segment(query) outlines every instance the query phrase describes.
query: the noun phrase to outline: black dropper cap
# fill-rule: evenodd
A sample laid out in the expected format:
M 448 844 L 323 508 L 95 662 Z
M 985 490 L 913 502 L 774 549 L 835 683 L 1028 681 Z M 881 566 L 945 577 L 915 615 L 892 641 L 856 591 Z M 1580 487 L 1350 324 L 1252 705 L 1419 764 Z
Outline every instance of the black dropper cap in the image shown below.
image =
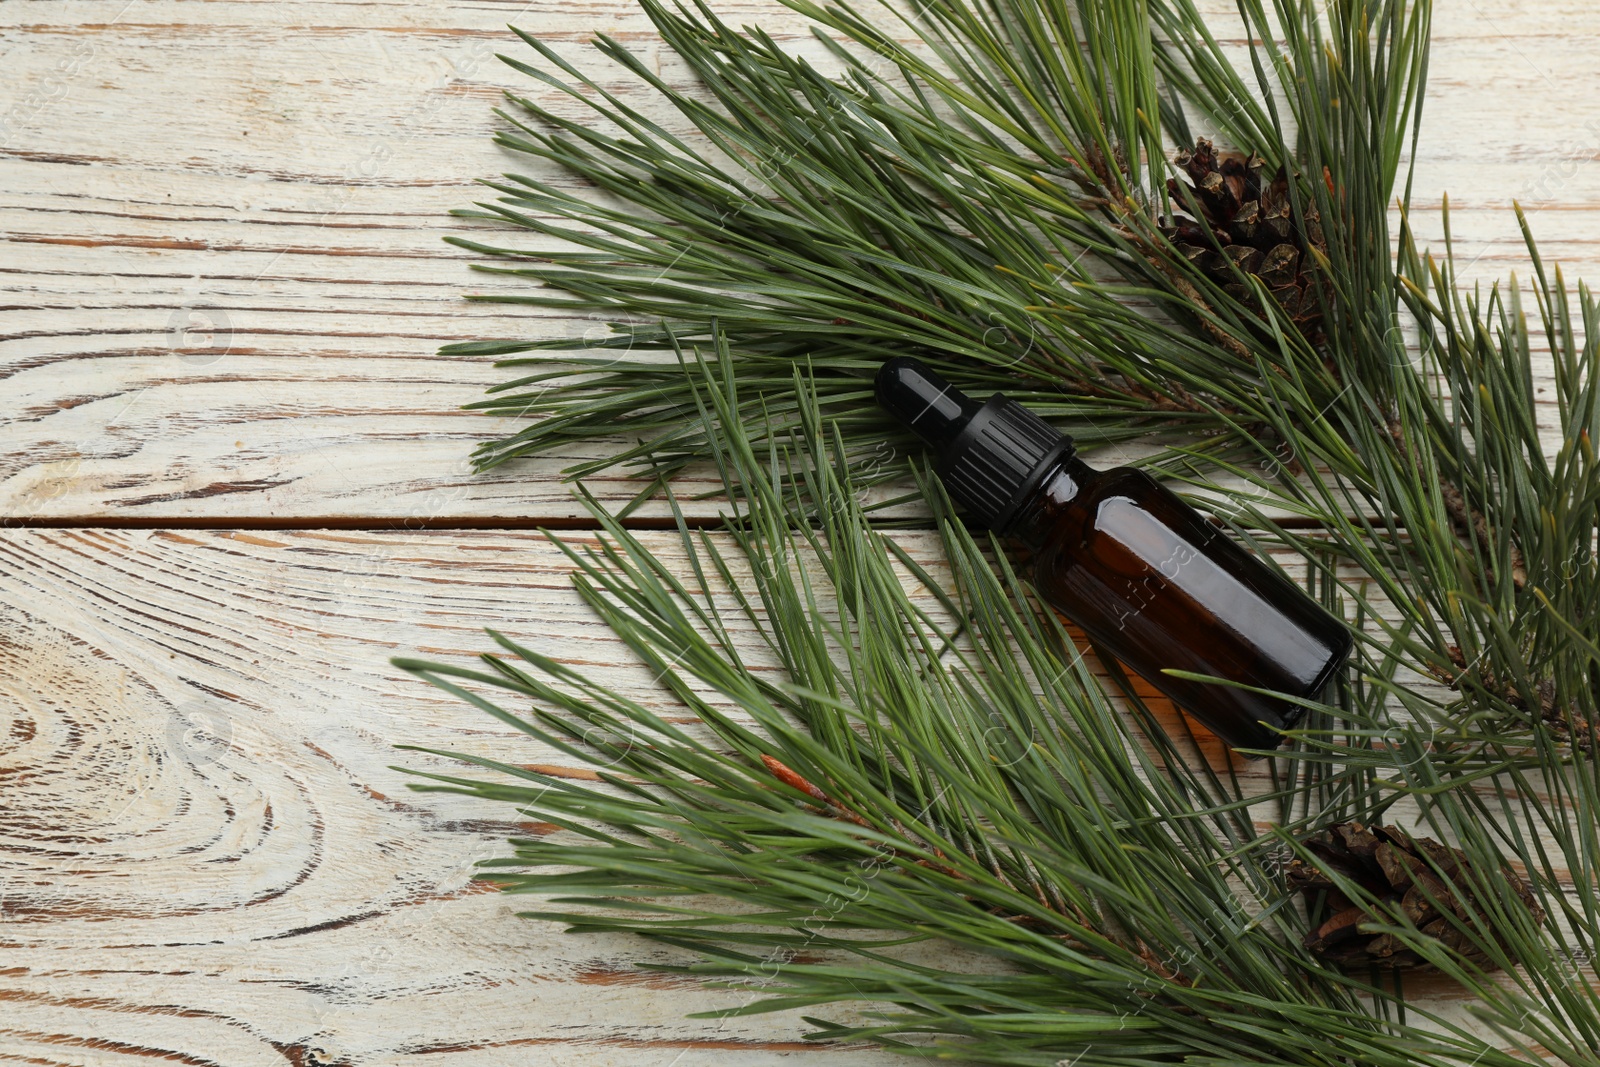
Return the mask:
M 938 471 L 952 499 L 964 506 L 973 520 L 1002 534 L 1052 465 L 1073 455 L 1072 441 L 1024 407 L 998 393 L 982 404 L 964 395 L 915 358 L 899 357 L 885 363 L 876 377 L 876 400 L 938 453 Z

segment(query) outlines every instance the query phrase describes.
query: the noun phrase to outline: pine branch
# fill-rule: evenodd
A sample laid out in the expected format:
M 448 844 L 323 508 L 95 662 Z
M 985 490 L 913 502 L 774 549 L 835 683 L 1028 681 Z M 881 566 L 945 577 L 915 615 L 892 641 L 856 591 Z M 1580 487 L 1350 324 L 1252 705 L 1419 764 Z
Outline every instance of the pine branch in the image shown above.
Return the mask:
M 485 671 L 402 659 L 398 664 L 545 743 L 606 766 L 603 785 L 558 778 L 477 757 L 438 752 L 525 782 L 522 787 L 429 773 L 437 788 L 506 800 L 583 837 L 516 841 L 516 856 L 491 863 L 495 882 L 545 901 L 528 914 L 587 930 L 633 930 L 700 954 L 688 973 L 761 981 L 762 999 L 739 1012 L 876 1000 L 884 1007 L 869 1028 L 819 1022 L 819 1039 L 862 1038 L 991 1063 L 1176 1063 L 1204 1056 L 1240 1063 L 1513 1064 L 1519 1061 L 1413 1006 L 1410 1024 L 1366 1012 L 1358 997 L 1393 995 L 1323 966 L 1296 948 L 1281 884 L 1265 859 L 1281 838 L 1254 829 L 1246 798 L 1177 759 L 1154 761 L 1107 702 L 1060 623 L 933 498 L 951 577 L 945 586 L 918 572 L 957 608 L 971 638 L 958 641 L 906 595 L 896 547 L 868 524 L 841 458 L 842 445 L 799 380 L 804 435 L 768 453 L 740 433 L 733 379 L 700 369 L 706 420 L 725 429 L 717 459 L 741 508 L 727 529 L 747 572 L 708 535 L 680 526 L 679 539 L 696 579 L 693 591 L 605 510 L 590 502 L 607 535 L 601 548 L 565 544 L 584 597 L 658 676 L 666 691 L 710 731 L 702 736 L 502 635 Z M 727 596 L 785 664 L 781 680 L 764 680 L 736 658 L 718 601 Z M 934 936 L 993 956 L 996 970 L 976 974 L 903 959 L 892 947 Z M 1526 935 L 1503 916 L 1493 936 L 1468 928 L 1463 944 L 1489 955 Z M 1434 950 L 1445 972 L 1487 998 L 1495 986 L 1468 961 Z M 518 716 L 479 693 L 513 693 L 529 711 Z M 753 726 L 734 718 L 704 695 L 706 687 L 735 704 Z
M 1494 597 L 1500 574 L 1527 593 L 1531 576 L 1520 542 L 1540 520 L 1489 522 L 1493 476 L 1460 448 L 1467 437 L 1425 374 L 1409 372 L 1397 322 L 1402 299 L 1427 328 L 1447 312 L 1414 295 L 1432 272 L 1402 232 L 1402 272 L 1387 253 L 1387 203 L 1408 133 L 1414 138 L 1426 52 L 1427 4 L 1334 4 L 1330 34 L 1293 4 L 1279 7 L 1284 47 L 1255 52 L 1262 91 L 1289 86 L 1290 115 L 1261 110 L 1251 125 L 1276 131 L 1256 155 L 1289 161 L 1287 121 L 1301 131 L 1297 174 L 1322 174 L 1322 181 L 1282 180 L 1294 226 L 1320 235 L 1304 255 L 1320 260 L 1318 349 L 1240 269 L 1213 279 L 1167 237 L 1158 180 L 1129 173 L 1131 154 L 1107 137 L 1106 115 L 1139 112 L 1149 86 L 1123 86 L 1127 96 L 1103 99 L 1083 70 L 1051 71 L 1050 94 L 1076 84 L 1082 95 L 1059 115 L 1030 112 L 1042 91 L 1014 64 L 1037 40 L 992 27 L 961 7 L 938 7 L 922 29 L 958 82 L 846 8 L 800 9 L 892 62 L 916 93 L 839 48 L 846 78 L 831 81 L 760 36 L 742 38 L 701 8 L 697 20 L 646 5 L 664 35 L 706 83 L 725 111 L 715 111 L 664 84 L 613 41 L 600 50 L 660 91 L 730 156 L 751 161 L 774 194 L 764 200 L 587 80 L 533 38 L 524 38 L 591 95 L 583 99 L 628 135 L 611 138 L 519 100 L 539 121 L 565 129 L 570 142 L 522 124 L 501 143 L 560 163 L 646 210 L 630 215 L 513 175 L 494 216 L 605 252 L 514 256 L 530 265 L 506 269 L 567 289 L 571 296 L 495 297 L 666 317 L 667 324 L 632 328 L 622 342 L 646 354 L 664 344 L 667 325 L 685 339 L 704 338 L 712 314 L 736 341 L 734 369 L 748 386 L 743 432 L 782 435 L 797 426 L 785 367 L 804 351 L 828 412 L 845 429 L 856 469 L 870 482 L 896 479 L 907 439 L 877 415 L 864 380 L 881 358 L 913 348 L 964 387 L 998 386 L 1101 441 L 1147 436 L 1154 421 L 1204 435 L 1202 448 L 1181 443 L 1147 462 L 1205 480 L 1252 461 L 1286 476 L 1258 490 L 1275 504 L 1315 518 L 1321 505 L 1382 517 L 1358 536 L 1417 535 L 1446 519 L 1409 569 L 1423 598 Z M 621 461 L 643 464 L 663 479 L 708 454 L 679 377 L 651 357 L 557 361 L 538 355 L 542 372 L 510 382 L 479 408 L 544 416 L 514 438 L 484 446 L 484 466 L 616 429 L 644 435 L 639 444 L 572 470 L 580 477 Z M 1155 18 L 1201 81 L 1183 81 L 1166 47 L 1128 41 L 1209 114 L 1223 108 L 1216 87 L 1238 87 L 1192 9 L 1158 7 Z M 1310 459 L 1349 483 L 1342 498 L 1312 506 L 1294 483 Z M 1448 645 L 1480 650 L 1484 633 L 1467 622 L 1422 655 L 1418 670 L 1445 671 Z M 1428 568 L 1458 552 L 1461 539 L 1473 561 L 1468 580 L 1439 587 Z M 1515 678 L 1537 668 L 1507 648 L 1488 652 L 1497 677 Z M 1318 437 L 1355 420 L 1378 425 L 1387 441 L 1354 427 L 1326 445 Z M 1330 98 L 1369 100 L 1360 121 L 1326 106 Z M 554 346 L 512 342 L 456 346 L 452 351 L 507 351 Z M 527 213 L 524 207 L 603 228 L 604 238 Z M 1395 477 L 1432 479 L 1438 495 L 1418 500 Z M 1134 297 L 1155 298 L 1176 318 L 1169 323 L 1129 304 Z M 508 63 L 578 96 L 580 89 L 511 59 Z M 1005 0 L 1017 13 L 1002 26 L 1030 26 L 1027 3 Z M 1266 11 L 1245 4 L 1248 26 L 1269 29 Z M 1082 265 L 1087 258 L 1125 279 L 1113 284 Z M 1432 615 L 1454 621 L 1458 608 L 1436 602 Z M 1096 196 L 1063 196 L 1063 179 Z M 1185 207 L 1205 223 L 1203 207 L 1185 192 Z M 1474 321 L 1473 308 L 1449 308 L 1448 315 Z M 1021 144 L 1002 146 L 991 125 Z M 930 101 L 955 109 L 954 125 Z
M 583 596 L 718 734 L 722 747 L 613 745 L 651 797 L 622 804 L 555 786 L 552 815 L 601 838 L 591 852 L 520 847 L 518 862 L 591 865 L 587 874 L 529 876 L 515 886 L 606 903 L 621 873 L 624 894 L 723 892 L 781 927 L 728 934 L 743 913 L 668 909 L 657 923 L 571 914 L 574 923 L 672 936 L 717 960 L 701 973 L 752 974 L 747 948 L 827 944 L 871 963 L 785 966 L 786 1004 L 828 1004 L 859 988 L 901 1007 L 883 1026 L 821 1030 L 889 1043 L 937 1032 L 996 1062 L 1052 1062 L 1083 1028 L 1129 1010 L 1148 1022 L 1081 1062 L 1151 1063 L 1207 1056 L 1238 1062 L 1507 1062 L 1458 1030 L 1428 1039 L 1392 1021 L 1398 994 L 1306 965 L 1266 858 L 1306 830 L 1349 819 L 1375 823 L 1403 803 L 1483 872 L 1511 859 L 1546 906 L 1541 926 L 1480 878 L 1482 953 L 1515 976 L 1499 987 L 1400 918 L 1382 930 L 1465 986 L 1478 1014 L 1519 1054 L 1594 1065 L 1600 1044 L 1600 1002 L 1571 966 L 1600 947 L 1597 731 L 1600 473 L 1592 442 L 1600 415 L 1600 305 L 1546 272 L 1530 233 L 1536 319 L 1554 356 L 1560 444 L 1552 456 L 1541 438 L 1522 285 L 1461 292 L 1448 238 L 1441 259 L 1421 251 L 1406 219 L 1393 257 L 1387 215 L 1421 116 L 1430 6 L 1399 0 L 1240 0 L 1250 66 L 1237 71 L 1189 0 L 1040 5 L 1030 0 L 963 0 L 921 8 L 915 48 L 848 6 L 790 5 L 813 18 L 841 73 L 829 78 L 758 32 L 737 34 L 704 8 L 643 5 L 711 101 L 667 84 L 614 40 L 596 46 L 693 124 L 721 157 L 666 132 L 527 35 L 542 65 L 506 62 L 594 110 L 594 127 L 513 95 L 502 146 L 590 182 L 621 209 L 522 175 L 487 184 L 501 197 L 467 213 L 533 234 L 533 248 L 457 241 L 541 288 L 487 299 L 608 315 L 620 332 L 578 356 L 564 342 L 476 341 L 446 351 L 503 356 L 518 375 L 476 407 L 539 418 L 477 456 L 482 467 L 620 429 L 640 441 L 572 474 L 635 462 L 669 486 L 687 464 L 714 462 L 745 511 L 728 536 L 753 566 L 754 594 L 738 598 L 788 675 L 784 688 L 747 677 L 720 619 L 607 516 L 613 543 L 598 558 L 572 551 Z M 978 552 L 927 485 L 955 578 L 926 584 L 959 610 L 979 646 L 945 674 L 950 632 L 892 594 L 883 539 L 858 510 L 819 506 L 917 468 L 872 405 L 867 380 L 883 359 L 912 350 L 965 389 L 1002 388 L 1082 437 L 1126 441 L 1160 431 L 1165 448 L 1147 460 L 1251 547 L 1299 554 L 1313 590 L 1361 631 L 1360 664 L 1337 708 L 1320 708 L 1275 771 L 1279 829 L 1264 840 L 1246 813 L 1254 799 L 1150 731 L 1159 759 L 1144 756 L 1088 676 L 1047 683 L 1076 650 L 1027 604 L 1006 559 Z M 1026 976 L 957 977 L 791 929 L 820 900 L 773 889 L 800 869 L 837 893 L 839 862 L 884 860 L 883 906 L 849 902 L 827 921 L 878 936 L 944 936 L 1023 965 Z M 1155 116 L 1178 147 L 1192 147 L 1191 115 L 1283 179 L 1272 209 L 1297 299 L 1290 309 L 1213 195 L 1170 166 Z M 533 724 L 482 705 L 554 745 L 581 722 L 641 722 L 642 711 L 503 641 L 514 656 L 580 688 L 574 698 L 496 658 L 490 675 L 425 668 L 434 682 L 462 676 L 551 702 Z M 1011 738 L 1055 737 L 1054 718 L 1038 718 L 1038 688 L 1073 726 L 1023 781 L 972 740 L 979 709 L 1005 708 Z M 1101 847 L 1100 794 L 1083 788 L 1082 765 L 1115 793 L 1144 864 Z M 787 580 L 796 536 L 844 603 L 833 617 Z M 784 845 L 755 889 L 725 858 L 671 838 L 685 826 L 736 855 Z M 776 810 L 766 756 L 824 793 L 821 811 Z M 694 697 L 687 679 L 708 681 L 759 720 L 759 732 L 736 726 Z M 703 541 L 690 554 L 737 590 L 729 559 Z M 1132 1000 L 1080 987 L 1087 978 L 1139 987 Z M 1419 674 L 1461 685 L 1451 694 L 1406 681 Z
M 1458 646 L 1451 645 L 1448 650 L 1452 664 L 1457 668 L 1457 673 L 1435 670 L 1433 675 L 1458 691 L 1469 676 L 1491 697 L 1520 710 L 1533 710 L 1556 731 L 1558 737 L 1586 749 L 1590 746 L 1592 732 L 1589 724 L 1569 706 L 1565 707 L 1558 703 L 1554 682 L 1546 678 L 1538 679 L 1534 685 L 1535 696 L 1532 700 L 1522 694 L 1514 682 L 1497 677 L 1492 670 L 1469 662 Z

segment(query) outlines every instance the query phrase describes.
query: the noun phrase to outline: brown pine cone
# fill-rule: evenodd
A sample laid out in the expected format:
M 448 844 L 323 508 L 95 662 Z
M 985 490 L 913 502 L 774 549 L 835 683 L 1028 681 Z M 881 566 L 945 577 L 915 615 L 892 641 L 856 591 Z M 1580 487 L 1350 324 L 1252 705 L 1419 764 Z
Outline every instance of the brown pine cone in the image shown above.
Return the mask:
M 1468 925 L 1479 922 L 1471 891 L 1458 875 L 1470 862 L 1464 854 L 1428 838 L 1416 838 L 1393 826 L 1368 828 L 1357 821 L 1338 824 L 1303 839 L 1303 844 L 1330 867 L 1384 901 L 1397 903 L 1418 929 L 1487 969 L 1496 968 L 1445 916 L 1442 907 Z M 1309 902 L 1312 928 L 1303 941 L 1306 948 L 1339 967 L 1428 968 L 1426 963 L 1391 934 L 1362 932 L 1361 923 L 1392 920 L 1349 901 L 1318 868 L 1297 858 L 1290 863 L 1284 875 L 1290 888 L 1299 890 Z M 1513 872 L 1502 868 L 1491 876 L 1505 882 L 1538 923 L 1545 916 L 1529 885 Z M 1428 903 L 1430 894 L 1439 906 Z
M 1199 222 L 1182 215 L 1173 215 L 1164 230 L 1182 252 L 1234 298 L 1259 312 L 1252 290 L 1234 278 L 1229 261 L 1260 280 L 1284 312 L 1313 344 L 1323 343 L 1325 334 L 1319 288 L 1327 299 L 1332 291 L 1307 249 L 1326 250 L 1325 236 L 1315 207 L 1307 203 L 1304 232 L 1295 226 L 1289 196 L 1287 171 L 1281 168 L 1270 180 L 1263 181 L 1261 159 L 1254 155 L 1218 154 L 1209 140 L 1199 139 L 1192 151 L 1181 152 L 1175 161 L 1191 178 L 1190 190 L 1222 251 L 1216 251 Z M 1168 191 L 1176 207 L 1186 207 L 1178 180 L 1168 180 Z

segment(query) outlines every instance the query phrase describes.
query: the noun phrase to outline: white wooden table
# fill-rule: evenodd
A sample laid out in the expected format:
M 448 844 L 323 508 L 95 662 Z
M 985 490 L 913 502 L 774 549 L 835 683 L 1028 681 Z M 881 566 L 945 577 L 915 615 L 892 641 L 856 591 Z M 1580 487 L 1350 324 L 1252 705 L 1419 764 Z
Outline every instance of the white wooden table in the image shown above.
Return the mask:
M 562 559 L 530 526 L 582 515 L 555 474 L 573 455 L 469 474 L 467 452 L 515 424 L 459 410 L 499 377 L 487 360 L 437 356 L 441 343 L 490 336 L 581 337 L 593 322 L 464 302 L 461 293 L 495 286 L 441 236 L 481 228 L 445 214 L 476 196 L 471 180 L 513 168 L 489 140 L 499 90 L 542 91 L 492 58 L 523 49 L 503 27 L 510 20 L 577 56 L 596 29 L 630 42 L 670 77 L 682 71 L 628 0 L 247 3 L 164 0 L 8 0 L 0 5 L 0 609 L 0 1062 L 44 1064 L 636 1064 L 889 1063 L 874 1050 L 808 1048 L 792 1015 L 722 1022 L 684 1019 L 731 996 L 635 972 L 660 951 L 625 937 L 572 936 L 515 918 L 513 901 L 469 884 L 470 867 L 517 829 L 501 807 L 410 791 L 392 763 L 439 764 L 391 749 L 398 742 L 542 758 L 481 714 L 438 696 L 387 665 L 394 653 L 463 658 L 484 648 L 483 625 L 548 645 L 654 700 L 648 681 L 569 591 Z M 1521 197 L 1549 256 L 1600 280 L 1600 11 L 1587 0 L 1440 0 L 1416 209 L 1422 231 L 1437 234 L 1440 195 L 1448 190 L 1467 276 L 1492 280 L 1526 268 L 1509 201 Z M 724 17 L 797 34 L 804 28 L 771 0 L 724 0 Z M 614 478 L 590 485 L 619 502 L 634 488 Z M 650 100 L 620 78 L 613 87 L 646 108 Z

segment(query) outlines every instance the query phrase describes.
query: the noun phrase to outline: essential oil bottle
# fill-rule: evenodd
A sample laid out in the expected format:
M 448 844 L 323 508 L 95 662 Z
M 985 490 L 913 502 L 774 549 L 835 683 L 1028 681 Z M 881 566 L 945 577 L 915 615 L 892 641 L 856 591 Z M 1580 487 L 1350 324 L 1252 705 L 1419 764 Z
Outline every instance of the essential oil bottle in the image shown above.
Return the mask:
M 1350 630 L 1290 580 L 1273 571 L 1152 477 L 1131 467 L 1096 471 L 1075 457 L 1072 441 L 1025 408 L 999 394 L 982 404 L 965 396 L 917 360 L 899 357 L 884 364 L 876 379 L 877 400 L 937 452 L 940 478 L 971 520 L 1019 541 L 1032 551 L 1033 583 L 1041 595 L 1103 648 L 1190 713 L 1230 747 L 1272 750 L 1283 740 L 1274 730 L 1291 727 L 1305 711 L 1299 704 L 1236 687 L 1192 681 L 1161 673 L 1170 667 L 1318 700 L 1341 670 L 1353 646 Z

